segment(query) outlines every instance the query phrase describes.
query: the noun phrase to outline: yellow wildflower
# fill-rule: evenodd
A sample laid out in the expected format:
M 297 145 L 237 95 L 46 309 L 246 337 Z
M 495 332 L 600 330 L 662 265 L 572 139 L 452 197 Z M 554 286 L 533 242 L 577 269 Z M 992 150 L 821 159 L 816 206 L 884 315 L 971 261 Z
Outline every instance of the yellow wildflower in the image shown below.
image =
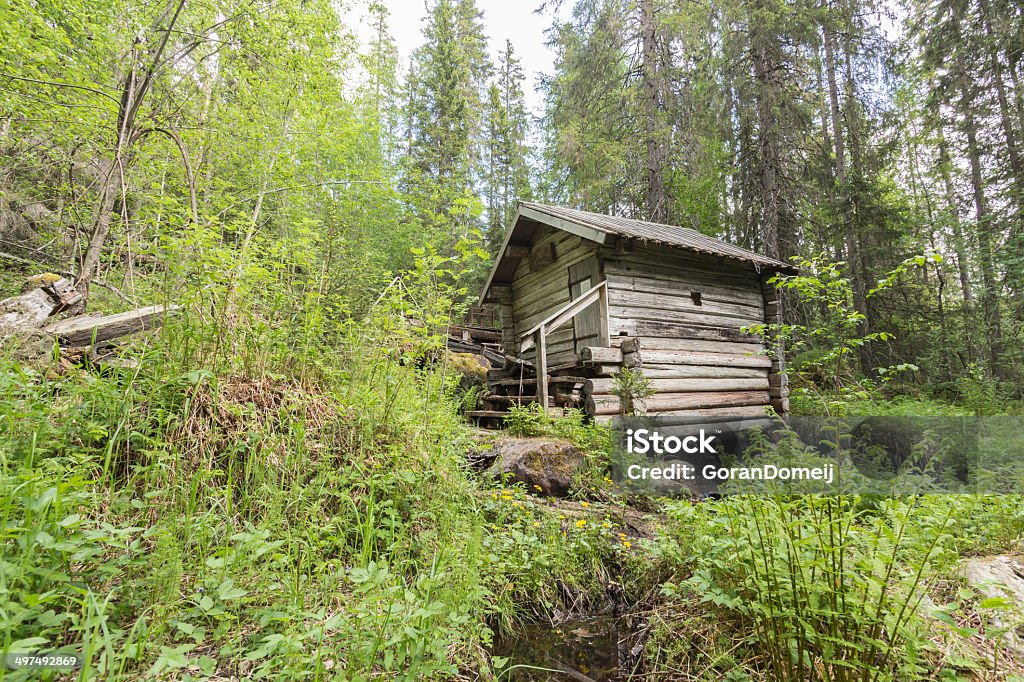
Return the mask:
M 575 522 L 576 527 L 581 528 L 583 528 L 586 524 L 586 520 L 584 519 L 580 519 Z

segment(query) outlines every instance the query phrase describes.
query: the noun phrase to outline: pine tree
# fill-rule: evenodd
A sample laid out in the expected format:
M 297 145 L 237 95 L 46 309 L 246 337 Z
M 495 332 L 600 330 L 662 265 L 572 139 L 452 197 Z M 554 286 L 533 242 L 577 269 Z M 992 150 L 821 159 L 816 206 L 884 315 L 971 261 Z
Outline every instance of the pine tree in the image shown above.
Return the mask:
M 498 248 L 519 200 L 527 200 L 532 196 L 528 162 L 530 122 L 522 87 L 524 76 L 520 61 L 515 55 L 511 41 L 507 39 L 505 49 L 500 52 L 496 77 L 488 89 L 487 176 L 488 240 L 492 253 Z
M 439 237 L 447 234 L 449 243 L 473 229 L 480 214 L 480 204 L 477 194 L 481 170 L 483 87 L 490 69 L 480 16 L 473 0 L 437 0 L 430 12 L 424 30 L 425 42 L 414 54 L 406 89 L 406 107 L 408 146 L 404 181 L 421 221 Z

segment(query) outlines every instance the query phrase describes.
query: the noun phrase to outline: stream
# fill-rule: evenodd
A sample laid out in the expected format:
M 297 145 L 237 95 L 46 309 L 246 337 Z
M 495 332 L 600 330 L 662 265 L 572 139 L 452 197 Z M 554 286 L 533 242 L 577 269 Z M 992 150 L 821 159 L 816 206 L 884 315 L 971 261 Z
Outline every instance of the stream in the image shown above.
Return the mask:
M 508 661 L 499 674 L 499 679 L 511 682 L 551 682 L 569 680 L 576 682 L 611 682 L 622 679 L 619 651 L 620 629 L 619 619 L 611 616 L 595 616 L 556 625 L 528 624 L 514 634 L 498 639 L 494 644 L 493 656 L 506 657 Z

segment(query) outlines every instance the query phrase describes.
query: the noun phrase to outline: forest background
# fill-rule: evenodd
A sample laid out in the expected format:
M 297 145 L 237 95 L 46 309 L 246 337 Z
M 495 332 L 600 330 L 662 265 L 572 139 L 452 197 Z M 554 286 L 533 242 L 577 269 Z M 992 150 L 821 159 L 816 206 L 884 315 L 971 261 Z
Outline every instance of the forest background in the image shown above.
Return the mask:
M 400 66 L 384 5 L 351 7 L 343 16 L 364 21 L 362 42 L 332 3 L 11 5 L 5 8 L 2 89 L 3 193 L 0 220 L 4 253 L 77 275 L 82 290 L 96 277 L 136 300 L 150 298 L 136 274 L 174 266 L 213 285 L 244 286 L 224 258 L 270 273 L 284 291 L 309 293 L 338 315 L 361 314 L 378 296 L 391 275 L 412 267 L 414 246 L 451 256 L 459 243 L 486 247 L 465 285 L 471 299 L 519 199 L 530 199 L 690 227 L 769 255 L 842 262 L 862 335 L 883 329 L 893 337 L 860 351 L 860 375 L 877 380 L 877 369 L 899 364 L 918 367 L 907 382 L 953 398 L 956 379 L 974 374 L 1016 393 L 1021 327 L 1024 95 L 1019 81 L 1024 30 L 1019 6 L 997 1 L 920 3 L 797 2 L 677 3 L 593 1 L 539 7 L 555 18 L 546 38 L 557 59 L 541 82 L 545 106 L 540 118 L 528 113 L 523 92 L 524 75 L 513 39 L 491 53 L 475 2 L 431 2 L 423 22 L 423 44 Z M 910 257 L 938 254 L 875 296 L 876 283 Z M 791 321 L 815 326 L 828 314 L 812 301 L 798 301 L 789 312 Z

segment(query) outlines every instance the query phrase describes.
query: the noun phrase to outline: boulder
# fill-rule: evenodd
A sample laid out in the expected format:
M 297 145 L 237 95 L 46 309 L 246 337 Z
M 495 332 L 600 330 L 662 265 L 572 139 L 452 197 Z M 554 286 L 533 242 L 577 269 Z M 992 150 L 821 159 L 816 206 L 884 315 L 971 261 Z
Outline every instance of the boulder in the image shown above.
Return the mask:
M 486 456 L 493 456 L 494 461 L 487 471 L 488 476 L 499 477 L 508 474 L 526 485 L 531 492 L 539 490 L 544 496 L 563 497 L 567 495 L 572 484 L 574 474 L 583 464 L 583 454 L 568 441 L 538 438 L 529 439 L 507 439 L 496 444 Z
M 997 630 L 1006 629 L 1002 636 L 1005 644 L 1019 655 L 1024 654 L 1024 640 L 1021 636 L 1020 615 L 1024 610 L 1024 555 L 1008 554 L 983 557 L 976 557 L 966 560 L 962 567 L 964 577 L 967 583 L 978 590 L 986 599 L 1001 599 L 1005 605 L 1002 609 L 996 610 L 991 614 L 991 621 Z
M 457 394 L 462 397 L 476 388 L 479 396 L 487 393 L 487 374 L 491 364 L 484 356 L 468 353 L 448 353 L 448 369 L 458 374 L 460 378 Z

